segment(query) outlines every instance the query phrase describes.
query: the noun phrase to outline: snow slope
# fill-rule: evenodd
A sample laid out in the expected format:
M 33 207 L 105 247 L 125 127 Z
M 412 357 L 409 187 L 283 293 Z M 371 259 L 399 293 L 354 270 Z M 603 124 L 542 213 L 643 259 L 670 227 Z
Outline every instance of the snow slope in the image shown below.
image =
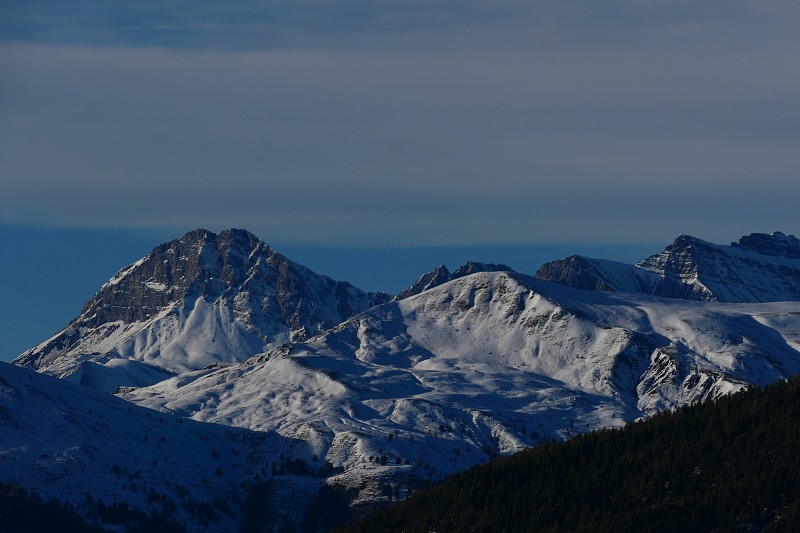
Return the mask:
M 289 344 L 241 363 L 190 373 L 122 394 L 126 399 L 148 407 L 201 420 L 280 434 L 307 443 L 314 454 L 342 470 L 329 481 L 360 489 L 365 500 L 377 484 L 401 475 L 437 478 L 498 454 L 512 452 L 547 438 L 562 438 L 602 427 L 614 427 L 664 409 L 714 398 L 740 389 L 750 383 L 765 384 L 800 372 L 800 303 L 732 304 L 680 301 L 641 295 L 586 292 L 509 272 L 485 272 L 463 277 L 405 299 L 377 306 L 308 341 Z
M 271 463 L 299 446 L 271 432 L 254 432 L 243 429 L 196 422 L 138 407 L 113 396 L 0 362 L 0 479 L 34 491 L 48 501 L 51 497 L 70 504 L 87 517 L 100 500 L 107 506 L 120 502 L 148 514 L 153 511 L 165 513 L 191 531 L 236 531 L 242 518 L 242 508 L 250 489 L 269 473 Z M 275 514 L 275 525 L 298 523 L 319 485 L 317 480 L 289 476 L 274 478 L 273 491 L 294 502 Z
M 79 365 L 75 371 L 63 378 L 65 381 L 76 383 L 109 393 L 113 393 L 123 384 L 134 387 L 146 386 L 172 377 L 174 374 L 142 362 L 130 359 L 112 359 L 103 364 L 92 361 L 85 361 Z

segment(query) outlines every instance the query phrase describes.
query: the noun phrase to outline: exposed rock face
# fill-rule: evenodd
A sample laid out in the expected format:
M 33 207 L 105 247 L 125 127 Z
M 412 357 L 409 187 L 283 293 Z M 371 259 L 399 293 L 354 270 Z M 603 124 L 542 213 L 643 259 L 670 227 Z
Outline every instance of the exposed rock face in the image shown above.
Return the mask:
M 632 265 L 610 261 L 590 258 L 576 255 L 572 255 L 560 260 L 545 263 L 536 271 L 536 277 L 551 281 L 555 281 L 581 290 L 627 292 L 641 292 L 643 288 L 642 274 Z
M 663 252 L 652 256 L 637 264 L 637 268 L 658 274 L 659 278 L 653 286 L 644 288 L 646 292 L 665 297 L 703 301 L 713 301 L 721 299 L 704 283 L 718 276 L 719 261 L 726 262 L 725 252 L 714 245 L 687 235 L 679 235 L 672 244 L 668 245 Z M 751 301 L 749 300 L 732 300 L 736 301 Z
M 535 275 L 540 278 L 587 290 L 601 290 L 621 292 L 640 292 L 664 297 L 702 301 L 741 302 L 762 302 L 800 299 L 800 239 L 777 232 L 772 234 L 751 234 L 728 246 L 714 244 L 686 235 L 681 235 L 661 253 L 652 256 L 633 266 L 614 262 L 574 256 L 542 265 Z
M 800 240 L 793 236 L 784 234 L 780 232 L 776 232 L 772 234 L 754 233 L 747 236 L 743 236 L 739 241 L 731 244 L 733 246 L 767 255 L 800 259 Z
M 144 258 L 121 270 L 86 303 L 80 316 L 53 338 L 23 354 L 14 361 L 17 365 L 62 376 L 70 373 L 86 360 L 103 362 L 116 358 L 136 359 L 175 371 L 191 370 L 208 364 L 243 360 L 273 344 L 290 339 L 302 339 L 338 324 L 353 315 L 391 298 L 383 293 L 369 294 L 347 283 L 317 274 L 280 254 L 246 230 L 229 229 L 217 235 L 201 228 L 188 233 L 181 238 L 158 246 Z
M 441 265 L 429 272 L 423 275 L 413 284 L 408 288 L 399 293 L 394 300 L 401 300 L 415 295 L 453 280 L 478 272 L 514 272 L 511 268 L 505 265 L 469 261 L 451 273 L 445 265 Z

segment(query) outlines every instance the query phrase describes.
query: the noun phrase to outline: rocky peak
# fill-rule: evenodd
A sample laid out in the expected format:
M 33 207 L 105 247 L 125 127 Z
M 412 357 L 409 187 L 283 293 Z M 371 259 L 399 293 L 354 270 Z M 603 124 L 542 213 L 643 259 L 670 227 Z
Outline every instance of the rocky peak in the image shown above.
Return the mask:
M 563 259 L 549 262 L 542 264 L 536 272 L 535 277 L 559 283 L 583 290 L 602 291 L 614 290 L 610 285 L 610 280 L 605 279 L 602 273 L 597 271 L 595 260 L 577 255 L 571 255 Z
M 612 263 L 608 261 L 572 256 L 545 264 L 537 272 L 536 276 L 585 290 L 605 290 L 646 293 L 664 297 L 692 300 L 734 302 L 762 302 L 800 299 L 800 239 L 777 232 L 772 234 L 751 234 L 728 246 L 714 244 L 688 235 L 680 235 L 660 253 L 651 256 L 633 266 Z
M 439 266 L 421 276 L 409 287 L 398 294 L 394 299 L 401 300 L 420 293 L 431 288 L 450 281 L 452 275 L 445 265 L 439 265 Z
M 511 268 L 503 264 L 484 263 L 469 261 L 451 273 L 445 265 L 441 265 L 427 273 L 422 275 L 416 282 L 396 296 L 394 300 L 399 300 L 410 297 L 432 288 L 462 277 L 479 272 L 490 272 L 501 271 L 514 272 Z
M 142 259 L 122 269 L 86 303 L 81 314 L 52 339 L 20 356 L 16 362 L 21 366 L 38 369 L 58 368 L 59 375 L 64 375 L 84 361 L 100 361 L 107 357 L 135 359 L 181 371 L 219 362 L 229 362 L 247 358 L 275 342 L 289 338 L 297 340 L 319 333 L 374 305 L 390 300 L 390 295 L 367 293 L 344 281 L 336 281 L 291 261 L 246 230 L 228 229 L 216 234 L 204 229 L 196 229 L 175 240 L 157 246 Z
M 121 321 L 126 324 L 147 319 L 168 305 L 186 298 L 202 296 L 212 300 L 243 281 L 253 252 L 259 249 L 270 250 L 267 246 L 246 230 L 225 230 L 218 235 L 204 229 L 196 229 L 175 240 L 157 246 L 146 257 L 123 269 L 101 288 L 99 292 L 85 304 L 82 314 L 87 317 L 85 325 L 90 327 L 109 322 Z
M 712 252 L 715 247 L 715 245 L 689 235 L 682 234 L 677 236 L 671 244 L 667 245 L 663 251 L 657 254 L 651 256 L 636 264 L 638 267 L 647 269 L 662 270 L 669 264 L 668 268 L 676 268 L 684 270 L 688 267 L 686 261 L 696 266 L 697 259 L 699 255 Z
M 459 267 L 452 275 L 452 279 L 456 279 L 468 275 L 479 272 L 513 272 L 513 269 L 503 264 L 484 263 L 469 261 L 467 263 Z
M 691 236 L 685 235 L 679 235 L 671 244 L 667 245 L 663 251 L 653 255 L 639 262 L 636 266 L 645 270 L 661 273 L 673 273 L 679 276 L 690 275 L 697 272 L 698 263 L 703 255 L 710 253 L 713 249 L 711 244 Z
M 732 242 L 731 246 L 753 251 L 759 253 L 767 255 L 794 258 L 800 258 L 800 240 L 792 235 L 786 235 L 781 232 L 775 232 L 771 234 L 755 233 L 742 237 L 736 242 Z

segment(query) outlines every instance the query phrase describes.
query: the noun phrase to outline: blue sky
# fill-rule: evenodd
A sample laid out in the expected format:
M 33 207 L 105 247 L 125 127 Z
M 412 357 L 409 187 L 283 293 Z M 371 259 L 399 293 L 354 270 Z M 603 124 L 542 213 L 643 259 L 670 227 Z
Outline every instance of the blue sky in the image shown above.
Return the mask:
M 194 228 L 244 227 L 316 269 L 370 288 L 396 289 L 418 273 L 399 274 L 387 265 L 407 264 L 391 254 L 405 253 L 410 267 L 450 263 L 470 252 L 479 259 L 529 264 L 537 252 L 585 251 L 631 261 L 632 250 L 656 249 L 683 232 L 723 244 L 750 232 L 798 233 L 797 203 L 800 196 L 800 72 L 798 68 L 800 5 L 787 1 L 632 2 L 476 0 L 466 2 L 397 0 L 231 2 L 77 1 L 7 1 L 0 5 L 0 232 L 5 242 L 25 242 L 39 251 L 56 240 L 84 250 L 70 261 L 99 267 L 78 295 L 43 305 L 45 279 L 56 287 L 77 285 L 56 262 L 47 272 L 24 261 L 4 260 L 2 278 L 42 289 L 33 308 L 24 296 L 6 297 L 3 323 L 34 314 L 55 324 L 44 334 L 15 326 L 4 337 L 19 339 L 0 349 L 5 353 L 42 340 L 68 321 L 105 278 L 155 245 Z M 364 268 L 372 260 L 338 261 L 336 249 L 395 259 Z

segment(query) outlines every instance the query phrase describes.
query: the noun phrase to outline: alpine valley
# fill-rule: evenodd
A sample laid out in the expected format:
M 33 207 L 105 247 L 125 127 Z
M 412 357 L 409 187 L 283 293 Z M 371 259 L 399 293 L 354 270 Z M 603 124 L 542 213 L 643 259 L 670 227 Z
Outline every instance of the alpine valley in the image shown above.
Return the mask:
M 726 247 L 681 235 L 661 253 L 633 265 L 575 256 L 545 264 L 532 277 L 495 264 L 470 263 L 452 272 L 442 266 L 423 276 L 399 296 L 367 292 L 297 265 L 245 230 L 193 231 L 159 247 L 109 280 L 64 330 L 0 368 L 0 480 L 68 506 L 94 525 L 115 530 L 133 530 L 136 515 L 162 519 L 175 528 L 196 531 L 323 530 L 470 466 L 547 441 L 625 424 L 654 414 L 800 374 L 800 240 L 782 233 L 749 235 Z

